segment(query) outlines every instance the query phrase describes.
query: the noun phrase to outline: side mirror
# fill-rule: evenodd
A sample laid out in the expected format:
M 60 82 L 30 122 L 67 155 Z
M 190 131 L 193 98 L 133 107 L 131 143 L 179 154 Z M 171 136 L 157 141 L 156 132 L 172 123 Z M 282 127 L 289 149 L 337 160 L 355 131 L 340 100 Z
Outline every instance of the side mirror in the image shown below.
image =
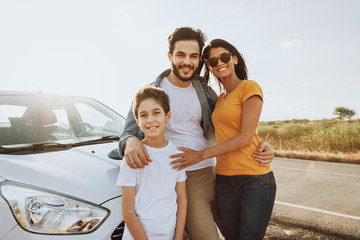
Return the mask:
M 122 160 L 123 157 L 119 152 L 117 148 L 115 149 L 114 149 L 108 153 L 108 157 L 114 160 Z

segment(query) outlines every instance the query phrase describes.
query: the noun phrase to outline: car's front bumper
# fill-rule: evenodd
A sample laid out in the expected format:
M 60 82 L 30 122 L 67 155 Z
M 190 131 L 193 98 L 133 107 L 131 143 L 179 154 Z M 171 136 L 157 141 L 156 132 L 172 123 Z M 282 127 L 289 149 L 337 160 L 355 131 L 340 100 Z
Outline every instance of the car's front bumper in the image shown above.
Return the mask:
M 0 226 L 1 224 L 0 231 L 0 239 L 4 239 L 4 238 L 13 228 L 17 226 L 17 223 L 14 218 L 6 201 L 0 196 Z M 0 181 L 1 183 L 2 179 L 0 176 Z

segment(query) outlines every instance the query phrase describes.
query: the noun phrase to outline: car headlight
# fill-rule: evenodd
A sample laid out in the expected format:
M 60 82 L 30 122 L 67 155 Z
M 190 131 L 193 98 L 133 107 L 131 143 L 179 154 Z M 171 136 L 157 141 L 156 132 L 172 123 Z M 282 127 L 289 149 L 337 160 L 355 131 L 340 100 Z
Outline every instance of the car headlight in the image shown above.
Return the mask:
M 54 192 L 22 184 L 7 181 L 1 184 L 0 191 L 3 197 L 9 205 L 18 223 L 26 230 L 37 233 L 50 234 L 75 234 L 88 233 L 96 230 L 105 220 L 109 214 L 109 210 L 100 206 Z

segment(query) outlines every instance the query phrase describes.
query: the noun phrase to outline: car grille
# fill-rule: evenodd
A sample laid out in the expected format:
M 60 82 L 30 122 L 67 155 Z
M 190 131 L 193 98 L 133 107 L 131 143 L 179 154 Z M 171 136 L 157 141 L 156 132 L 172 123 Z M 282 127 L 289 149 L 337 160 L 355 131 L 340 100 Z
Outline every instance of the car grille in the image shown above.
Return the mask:
M 123 235 L 125 225 L 124 227 L 124 220 L 114 231 L 111 236 L 111 240 L 121 240 Z

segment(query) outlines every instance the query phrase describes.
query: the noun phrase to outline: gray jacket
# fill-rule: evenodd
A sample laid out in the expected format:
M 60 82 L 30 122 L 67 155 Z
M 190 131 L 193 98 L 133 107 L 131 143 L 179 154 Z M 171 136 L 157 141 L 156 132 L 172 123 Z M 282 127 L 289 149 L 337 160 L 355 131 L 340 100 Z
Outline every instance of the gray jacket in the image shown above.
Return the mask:
M 204 137 L 208 140 L 209 146 L 213 146 L 216 142 L 215 138 L 214 127 L 211 121 L 211 115 L 214 108 L 217 100 L 217 96 L 213 89 L 207 84 L 204 78 L 196 75 L 191 81 L 196 91 L 198 98 L 200 102 L 202 113 L 202 120 L 201 125 L 204 131 Z M 132 110 L 132 105 L 127 116 L 124 131 L 120 137 L 119 146 L 119 153 L 123 156 L 125 148 L 125 143 L 128 138 L 134 136 L 138 137 L 141 141 L 145 136 L 139 127 L 136 122 Z M 164 77 L 170 74 L 171 70 L 170 68 L 159 75 L 154 82 L 149 84 L 160 88 L 160 84 Z

